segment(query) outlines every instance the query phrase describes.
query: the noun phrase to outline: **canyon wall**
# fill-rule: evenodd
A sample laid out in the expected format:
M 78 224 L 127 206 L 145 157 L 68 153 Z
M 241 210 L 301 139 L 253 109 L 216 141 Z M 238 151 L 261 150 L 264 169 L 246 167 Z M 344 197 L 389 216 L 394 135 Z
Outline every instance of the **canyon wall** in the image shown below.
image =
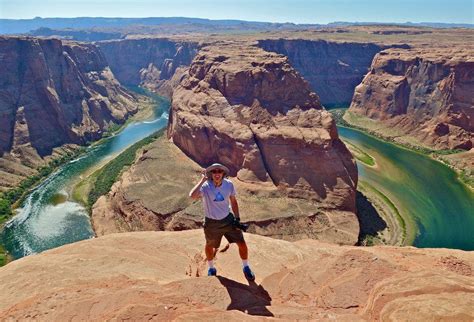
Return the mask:
M 322 40 L 307 40 L 299 39 L 295 40 L 283 39 L 272 40 L 272 39 L 258 41 L 258 45 L 265 50 L 275 52 L 287 56 L 291 65 L 311 84 L 311 89 L 319 95 L 322 104 L 329 106 L 333 105 L 348 106 L 351 102 L 355 87 L 361 82 L 364 76 L 368 71 L 371 63 L 374 56 L 386 46 L 379 45 L 374 43 L 344 43 L 330 42 Z
M 0 64 L 1 68 L 0 91 L 0 155 L 4 157 L 0 165 L 3 171 L 5 164 L 22 163 L 32 166 L 42 161 L 40 158 L 51 154 L 54 148 L 68 143 L 81 144 L 100 138 L 104 130 L 112 123 L 123 123 L 127 117 L 137 111 L 138 98 L 123 88 L 115 78 L 109 67 L 105 58 L 95 45 L 81 44 L 53 39 L 41 39 L 25 37 L 0 37 Z
M 122 84 L 136 86 L 140 85 L 167 97 L 171 97 L 173 88 L 178 84 L 187 66 L 189 66 L 197 51 L 199 46 L 197 42 L 175 41 L 164 38 L 142 38 L 138 39 L 115 40 L 99 42 L 96 43 L 101 49 L 110 65 L 111 69 Z
M 458 47 L 449 48 L 444 47 L 427 49 L 389 49 L 380 53 L 374 58 L 370 71 L 356 89 L 349 112 L 376 120 L 374 124 L 379 130 L 380 134 L 397 137 L 404 142 L 417 144 L 436 149 L 471 149 L 473 145 L 474 117 L 474 49 Z M 409 139 L 402 138 L 409 135 Z

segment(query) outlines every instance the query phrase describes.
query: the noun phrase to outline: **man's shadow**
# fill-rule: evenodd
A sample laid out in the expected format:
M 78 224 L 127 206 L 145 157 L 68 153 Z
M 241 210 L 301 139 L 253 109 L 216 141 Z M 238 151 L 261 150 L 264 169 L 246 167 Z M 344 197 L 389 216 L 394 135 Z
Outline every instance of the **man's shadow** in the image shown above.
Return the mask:
M 227 310 L 237 310 L 251 315 L 266 316 L 275 316 L 265 307 L 271 305 L 271 298 L 266 290 L 261 285 L 257 285 L 255 282 L 251 282 L 247 285 L 234 281 L 222 276 L 217 276 L 217 277 L 221 283 L 227 290 L 231 299 L 231 302 L 227 308 Z

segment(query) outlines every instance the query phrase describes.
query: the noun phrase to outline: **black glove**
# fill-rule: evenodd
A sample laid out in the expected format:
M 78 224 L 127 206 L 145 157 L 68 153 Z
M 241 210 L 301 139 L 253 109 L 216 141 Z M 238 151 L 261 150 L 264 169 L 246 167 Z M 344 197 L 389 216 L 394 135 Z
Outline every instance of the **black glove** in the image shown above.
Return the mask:
M 249 227 L 249 224 L 246 224 L 240 223 L 240 218 L 236 217 L 234 217 L 233 226 L 245 232 L 246 232 Z

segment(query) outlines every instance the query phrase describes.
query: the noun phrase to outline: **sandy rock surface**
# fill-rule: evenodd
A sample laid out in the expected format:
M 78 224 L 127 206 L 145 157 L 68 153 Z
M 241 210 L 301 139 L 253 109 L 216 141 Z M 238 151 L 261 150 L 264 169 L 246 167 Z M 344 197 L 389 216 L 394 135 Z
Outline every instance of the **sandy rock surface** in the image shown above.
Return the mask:
M 93 320 L 116 319 L 145 320 L 203 320 L 296 319 L 379 320 L 453 320 L 468 321 L 474 318 L 474 281 L 473 274 L 474 252 L 439 249 L 425 249 L 386 247 L 367 248 L 329 245 L 313 240 L 290 242 L 247 234 L 250 253 L 250 262 L 257 276 L 255 283 L 247 283 L 241 271 L 241 265 L 235 246 L 217 254 L 216 265 L 219 277 L 207 277 L 203 253 L 204 238 L 201 229 L 182 232 L 149 232 L 114 234 L 65 246 L 15 261 L 0 269 L 0 281 L 3 289 L 0 295 L 0 319 L 69 320 Z

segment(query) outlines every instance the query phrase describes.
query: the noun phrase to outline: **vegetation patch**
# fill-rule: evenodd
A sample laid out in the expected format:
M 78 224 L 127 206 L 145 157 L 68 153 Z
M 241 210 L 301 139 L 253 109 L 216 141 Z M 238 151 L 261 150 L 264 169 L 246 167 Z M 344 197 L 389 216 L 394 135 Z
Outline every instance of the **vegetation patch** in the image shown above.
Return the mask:
M 459 174 L 459 180 L 472 189 L 474 189 L 474 175 L 472 171 L 468 169 L 463 169 Z
M 363 150 L 351 143 L 346 140 L 343 140 L 346 145 L 355 158 L 361 162 L 369 166 L 375 166 L 376 163 L 374 158 L 367 153 L 363 151 Z
M 117 133 L 123 129 L 125 124 L 119 124 L 111 122 L 106 131 L 103 133 L 102 138 L 103 139 L 110 137 Z
M 0 243 L 0 267 L 5 265 L 7 262 L 7 256 L 9 255 L 7 255 L 5 250 L 3 246 Z
M 447 155 L 454 154 L 458 153 L 465 152 L 465 150 L 459 149 L 455 149 L 451 150 L 434 150 L 432 153 L 436 155 Z
M 58 205 L 67 201 L 68 196 L 64 194 L 58 193 L 56 194 L 54 194 L 50 199 L 50 204 L 54 205 L 54 206 Z
M 109 192 L 112 186 L 117 180 L 125 168 L 133 164 L 135 160 L 137 151 L 144 146 L 149 144 L 156 140 L 159 136 L 163 134 L 165 130 L 161 130 L 137 142 L 125 150 L 104 166 L 95 172 L 92 176 L 94 182 L 91 184 L 91 188 L 87 197 L 87 206 L 90 210 L 95 202 L 99 199 L 99 197 Z

